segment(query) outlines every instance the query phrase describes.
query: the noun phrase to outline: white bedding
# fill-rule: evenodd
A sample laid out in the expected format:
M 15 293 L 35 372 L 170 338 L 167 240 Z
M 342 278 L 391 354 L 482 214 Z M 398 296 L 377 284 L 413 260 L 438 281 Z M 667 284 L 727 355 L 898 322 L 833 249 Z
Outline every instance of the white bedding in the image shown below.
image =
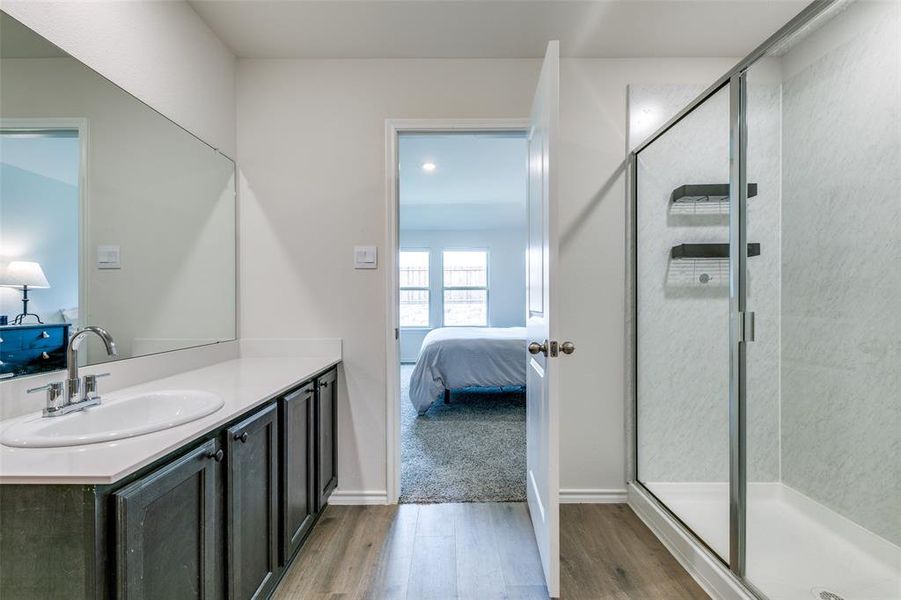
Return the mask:
M 445 390 L 473 387 L 524 387 L 526 383 L 526 327 L 498 328 L 470 327 L 449 327 L 435 329 L 429 332 L 424 339 L 417 362 L 411 376 L 410 387 L 410 399 L 419 414 L 424 414 L 436 399 L 443 397 Z

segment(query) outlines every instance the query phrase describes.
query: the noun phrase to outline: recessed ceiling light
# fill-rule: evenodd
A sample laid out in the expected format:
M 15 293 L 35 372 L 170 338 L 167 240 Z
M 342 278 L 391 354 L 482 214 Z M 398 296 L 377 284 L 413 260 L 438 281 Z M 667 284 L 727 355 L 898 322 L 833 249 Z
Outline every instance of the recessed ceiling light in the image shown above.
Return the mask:
M 428 172 L 432 172 L 436 170 L 436 164 L 433 162 L 427 161 L 429 162 L 424 162 L 422 165 L 422 170 Z

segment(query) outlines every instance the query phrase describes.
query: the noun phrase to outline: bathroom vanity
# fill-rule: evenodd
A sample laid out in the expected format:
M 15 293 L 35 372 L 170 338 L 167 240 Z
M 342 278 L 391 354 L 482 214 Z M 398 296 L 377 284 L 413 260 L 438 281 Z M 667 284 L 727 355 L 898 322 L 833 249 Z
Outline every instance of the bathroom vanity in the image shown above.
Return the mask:
M 70 598 L 267 598 L 296 555 L 337 484 L 336 384 L 339 358 L 280 358 L 239 358 L 105 395 L 110 406 L 132 394 L 177 389 L 199 390 L 222 397 L 222 408 L 203 418 L 168 429 L 106 443 L 50 448 L 0 448 L 0 597 L 21 599 Z M 58 419 L 76 419 L 84 415 L 72 414 Z
M 0 327 L 0 594 L 3 599 L 244 599 L 268 597 L 297 553 L 337 484 L 336 386 L 341 344 L 303 343 L 304 328 L 282 330 L 279 340 L 258 340 L 261 350 L 246 352 L 249 340 L 237 341 L 236 169 L 232 159 L 0 10 L 2 109 L 0 113 L 0 151 L 4 156 L 0 240 L 0 283 L 33 293 L 24 309 L 48 325 Z M 12 278 L 11 256 L 35 266 L 41 278 Z M 19 295 L 0 297 L 0 315 L 19 312 Z

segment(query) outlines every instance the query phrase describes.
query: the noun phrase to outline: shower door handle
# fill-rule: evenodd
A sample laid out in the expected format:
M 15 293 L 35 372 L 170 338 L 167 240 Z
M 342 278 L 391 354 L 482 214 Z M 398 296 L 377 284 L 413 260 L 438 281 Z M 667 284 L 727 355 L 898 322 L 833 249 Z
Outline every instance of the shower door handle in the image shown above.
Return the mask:
M 756 338 L 756 332 L 755 313 L 750 311 L 746 312 L 741 312 L 737 313 L 738 327 L 738 342 L 754 342 Z

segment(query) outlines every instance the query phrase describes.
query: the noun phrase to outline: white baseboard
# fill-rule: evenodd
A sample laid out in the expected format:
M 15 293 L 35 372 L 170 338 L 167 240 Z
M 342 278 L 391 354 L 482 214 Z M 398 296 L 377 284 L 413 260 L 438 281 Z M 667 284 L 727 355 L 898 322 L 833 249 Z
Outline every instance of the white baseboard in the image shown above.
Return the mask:
M 388 498 L 387 491 L 383 490 L 373 491 L 335 490 L 329 498 L 328 503 L 332 505 L 381 505 L 388 504 Z
M 712 599 L 719 600 L 755 600 L 754 596 L 741 585 L 726 567 L 698 543 L 671 517 L 667 514 L 638 486 L 629 483 L 628 492 L 628 504 L 637 515 L 659 539 L 667 549 Z
M 616 503 L 626 503 L 628 498 L 627 490 L 623 489 L 561 489 L 558 502 L 566 504 L 593 504 Z M 383 490 L 374 491 L 370 490 L 363 491 L 353 490 L 335 490 L 329 500 L 329 504 L 338 505 L 375 505 L 388 504 L 387 492 Z
M 562 504 L 597 504 L 620 503 L 626 503 L 628 499 L 628 494 L 626 489 L 561 489 L 559 493 L 559 502 Z

